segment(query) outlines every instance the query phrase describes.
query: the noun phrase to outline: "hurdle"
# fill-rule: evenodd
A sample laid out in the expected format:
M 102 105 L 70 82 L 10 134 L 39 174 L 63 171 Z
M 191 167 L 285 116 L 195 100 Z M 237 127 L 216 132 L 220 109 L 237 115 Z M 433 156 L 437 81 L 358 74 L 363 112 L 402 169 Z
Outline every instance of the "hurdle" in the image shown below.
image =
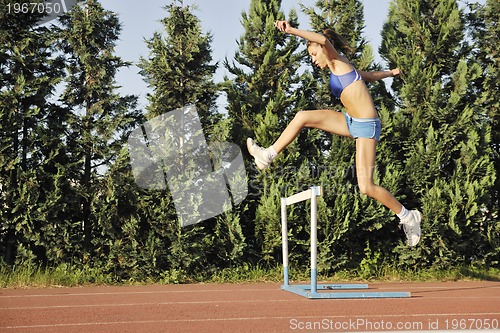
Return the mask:
M 282 247 L 283 255 L 284 284 L 281 286 L 281 290 L 287 291 L 310 299 L 328 299 L 381 298 L 407 298 L 412 296 L 409 292 L 385 292 L 365 291 L 369 288 L 367 284 L 317 284 L 317 197 L 323 196 L 323 190 L 321 186 L 314 186 L 309 189 L 286 198 L 281 198 Z M 288 244 L 287 207 L 288 206 L 310 199 L 311 213 L 311 229 L 310 233 L 311 253 L 311 260 L 310 284 L 290 284 L 289 279 Z M 345 290 L 359 290 L 357 291 L 343 291 Z

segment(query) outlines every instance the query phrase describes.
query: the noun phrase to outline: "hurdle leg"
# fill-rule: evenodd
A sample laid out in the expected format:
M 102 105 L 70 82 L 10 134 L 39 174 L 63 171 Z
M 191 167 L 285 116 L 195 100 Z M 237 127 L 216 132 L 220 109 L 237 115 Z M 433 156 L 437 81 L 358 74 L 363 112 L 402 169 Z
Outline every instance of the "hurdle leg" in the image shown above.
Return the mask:
M 289 287 L 288 256 L 288 239 L 287 216 L 287 208 L 286 199 L 282 197 L 281 202 L 281 212 L 282 234 L 282 248 L 283 260 L 284 282 L 284 286 Z
M 315 189 L 313 186 L 311 189 L 311 196 L 310 200 L 311 210 L 311 229 L 310 233 L 311 259 L 311 293 L 317 293 L 317 203 Z

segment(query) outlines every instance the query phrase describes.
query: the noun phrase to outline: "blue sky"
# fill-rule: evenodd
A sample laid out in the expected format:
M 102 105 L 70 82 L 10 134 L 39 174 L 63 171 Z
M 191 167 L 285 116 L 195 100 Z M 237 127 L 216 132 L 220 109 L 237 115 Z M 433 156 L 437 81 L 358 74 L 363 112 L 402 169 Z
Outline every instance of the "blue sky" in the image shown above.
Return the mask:
M 124 60 L 136 63 L 141 56 L 148 57 L 148 51 L 144 39 L 150 39 L 155 31 L 162 31 L 162 26 L 159 21 L 168 14 L 162 7 L 172 2 L 169 0 L 149 0 L 145 1 L 129 0 L 101 0 L 102 5 L 107 9 L 117 13 L 123 26 L 116 52 Z M 204 32 L 211 32 L 213 36 L 212 48 L 214 61 L 222 62 L 225 57 L 232 58 L 237 47 L 236 42 L 243 33 L 243 29 L 240 22 L 242 11 L 248 12 L 250 0 L 184 0 L 184 5 L 195 5 L 199 8 L 193 13 L 200 19 Z M 376 61 L 381 62 L 378 56 L 377 51 L 381 41 L 380 33 L 387 16 L 390 0 L 362 0 L 364 7 L 366 27 L 364 33 L 365 37 L 372 46 L 376 56 Z M 121 70 L 117 78 L 118 84 L 122 86 L 120 91 L 125 94 L 139 95 L 139 103 L 143 108 L 147 103 L 145 96 L 150 91 L 139 74 L 137 66 L 133 66 L 128 69 Z M 302 28 L 308 28 L 308 19 L 301 13 L 299 3 L 308 6 L 313 6 L 316 0 L 304 0 L 300 1 L 282 0 L 282 9 L 286 15 L 293 7 L 297 10 Z M 219 68 L 214 81 L 220 81 L 226 73 L 224 68 Z M 218 107 L 223 109 L 223 104 Z

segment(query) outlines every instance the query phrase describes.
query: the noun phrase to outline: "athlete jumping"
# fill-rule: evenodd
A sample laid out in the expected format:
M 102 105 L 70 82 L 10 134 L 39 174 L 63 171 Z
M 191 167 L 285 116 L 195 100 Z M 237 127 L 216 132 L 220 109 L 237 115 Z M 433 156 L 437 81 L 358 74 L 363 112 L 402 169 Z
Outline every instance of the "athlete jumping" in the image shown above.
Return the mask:
M 356 143 L 356 163 L 357 179 L 360 192 L 369 196 L 380 202 L 396 214 L 400 219 L 400 223 L 406 235 L 408 246 L 415 246 L 419 242 L 421 233 L 420 225 L 421 221 L 421 213 L 417 210 L 408 210 L 386 189 L 374 183 L 373 178 L 373 173 L 375 166 L 376 146 L 380 136 L 381 124 L 371 96 L 364 82 L 371 82 L 401 74 L 399 69 L 371 72 L 357 71 L 344 55 L 354 50 L 333 30 L 328 29 L 322 34 L 295 28 L 290 25 L 288 21 L 276 21 L 275 26 L 282 32 L 291 34 L 308 40 L 307 49 L 313 63 L 321 69 L 330 68 L 330 87 L 333 95 L 339 98 L 346 110 L 345 114 L 332 110 L 311 110 L 298 112 L 274 144 L 265 149 L 257 145 L 251 138 L 247 138 L 247 147 L 250 154 L 254 157 L 257 167 L 261 170 L 266 169 L 282 150 L 293 141 L 304 127 L 320 129 L 338 135 L 354 138 Z

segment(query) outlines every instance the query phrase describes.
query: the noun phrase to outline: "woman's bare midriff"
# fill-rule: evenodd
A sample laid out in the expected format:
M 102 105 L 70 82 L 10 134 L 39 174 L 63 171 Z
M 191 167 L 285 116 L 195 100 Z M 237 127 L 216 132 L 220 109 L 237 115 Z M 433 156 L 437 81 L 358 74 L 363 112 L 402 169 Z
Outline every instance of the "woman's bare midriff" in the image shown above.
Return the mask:
M 378 117 L 373 101 L 364 81 L 356 81 L 351 84 L 345 88 L 340 97 L 342 103 L 346 109 L 347 113 L 352 117 L 357 118 L 374 118 Z

